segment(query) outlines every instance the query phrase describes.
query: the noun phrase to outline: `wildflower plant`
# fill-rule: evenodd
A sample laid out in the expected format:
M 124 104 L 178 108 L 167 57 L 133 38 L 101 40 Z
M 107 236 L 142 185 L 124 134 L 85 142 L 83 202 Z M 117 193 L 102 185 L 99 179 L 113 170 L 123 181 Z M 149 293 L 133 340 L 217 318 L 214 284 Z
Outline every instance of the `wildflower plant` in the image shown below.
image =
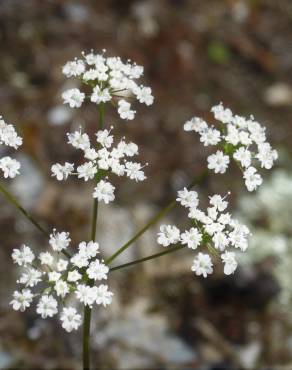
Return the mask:
M 97 242 L 97 225 L 98 205 L 101 201 L 107 204 L 115 200 L 114 176 L 124 176 L 136 182 L 144 181 L 146 177 L 143 164 L 133 158 L 139 155 L 138 145 L 123 138 L 117 140 L 113 134 L 113 127 L 105 127 L 105 109 L 110 104 L 115 106 L 121 119 L 126 120 L 134 119 L 136 112 L 132 107 L 132 98 L 148 106 L 154 102 L 151 89 L 135 82 L 143 76 L 143 67 L 129 61 L 124 62 L 118 57 L 106 57 L 104 52 L 100 54 L 91 53 L 83 53 L 81 58 L 66 63 L 62 71 L 67 78 L 75 78 L 82 90 L 77 87 L 64 91 L 62 95 L 64 102 L 72 108 L 80 108 L 85 101 L 97 106 L 99 121 L 95 135 L 91 137 L 81 129 L 67 134 L 68 143 L 82 154 L 83 162 L 77 165 L 69 162 L 52 164 L 51 175 L 58 181 L 66 181 L 71 175 L 93 184 L 90 196 L 92 200 L 92 218 L 90 235 L 76 247 L 68 232 L 54 230 L 50 233 L 24 209 L 15 197 L 0 183 L 0 191 L 48 240 L 49 250 L 38 253 L 26 245 L 13 249 L 12 258 L 22 271 L 17 283 L 19 287 L 13 294 L 11 305 L 14 310 L 24 311 L 35 303 L 37 314 L 44 318 L 50 318 L 58 315 L 62 326 L 68 333 L 83 326 L 83 369 L 90 369 L 90 333 L 91 311 L 95 306 L 107 306 L 113 301 L 113 294 L 106 283 L 109 273 L 171 253 L 186 247 L 198 252 L 193 261 L 191 269 L 196 275 L 206 277 L 212 273 L 215 260 L 213 256 L 222 261 L 224 273 L 228 275 L 233 274 L 238 265 L 235 253 L 237 249 L 244 253 L 248 246 L 249 229 L 241 224 L 226 211 L 228 206 L 227 196 L 213 195 L 209 197 L 209 205 L 205 212 L 199 206 L 199 195 L 193 188 L 204 179 L 208 171 L 194 178 L 188 187 L 178 191 L 177 198 L 154 216 L 111 256 L 104 261 L 100 256 L 103 248 Z M 200 136 L 200 141 L 206 146 L 217 146 L 220 150 L 208 157 L 208 168 L 216 173 L 224 173 L 228 167 L 231 157 L 240 165 L 248 191 L 254 190 L 261 184 L 262 180 L 255 167 L 254 162 L 258 162 L 262 168 L 270 169 L 277 158 L 277 153 L 266 141 L 265 129 L 256 122 L 253 117 L 246 119 L 235 115 L 221 105 L 212 108 L 215 118 L 221 122 L 219 128 L 209 127 L 205 121 L 199 118 L 194 118 L 184 124 L 185 131 L 196 131 Z M 161 225 L 158 235 L 158 244 L 167 247 L 164 251 L 116 266 L 112 266 L 113 261 L 147 231 L 175 207 L 179 203 L 187 209 L 190 227 L 182 232 L 176 225 Z M 22 142 L 12 125 L 7 125 L 1 118 L 0 123 L 0 144 L 18 149 Z M 0 161 L 0 168 L 6 177 L 12 178 L 19 174 L 20 164 L 9 157 L 3 157 Z

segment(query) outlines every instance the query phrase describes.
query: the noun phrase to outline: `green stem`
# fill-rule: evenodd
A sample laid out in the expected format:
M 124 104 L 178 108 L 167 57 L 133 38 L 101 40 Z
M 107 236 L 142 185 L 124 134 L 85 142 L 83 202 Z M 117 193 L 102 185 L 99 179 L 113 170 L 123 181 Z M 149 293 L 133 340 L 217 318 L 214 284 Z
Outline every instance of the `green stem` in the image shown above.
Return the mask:
M 98 203 L 97 199 L 94 199 L 93 202 L 92 219 L 91 236 L 91 240 L 94 241 L 95 241 L 96 237 L 97 222 L 98 210 Z
M 13 205 L 24 215 L 27 220 L 31 223 L 44 235 L 49 239 L 50 235 L 34 218 L 25 210 L 14 196 L 0 183 L 0 190 L 7 200 Z M 71 258 L 70 254 L 66 251 L 62 250 L 62 254 L 68 258 Z
M 84 306 L 83 329 L 83 370 L 90 370 L 90 334 L 91 312 L 92 308 L 86 305 Z M 98 203 L 97 199 L 93 199 L 93 203 L 92 218 L 90 240 L 95 241 L 96 239 L 97 224 L 98 208 Z M 99 106 L 99 128 L 102 129 L 104 124 L 104 104 L 101 103 Z M 94 282 L 92 279 L 89 283 L 90 286 L 93 286 Z M 99 181 L 99 179 L 96 180 Z
M 136 260 L 110 268 L 110 271 L 113 271 L 118 270 L 123 268 L 132 266 L 137 264 L 142 263 L 149 260 L 157 258 L 162 256 L 176 251 L 182 249 L 186 247 L 184 245 L 180 245 L 178 246 L 177 246 L 169 248 L 165 251 L 158 253 L 142 258 Z
M 106 264 L 109 264 L 128 248 L 141 236 L 151 227 L 155 224 L 161 219 L 175 207 L 177 203 L 175 199 L 173 201 L 160 211 L 152 218 L 149 221 L 146 225 L 142 228 L 127 242 L 105 261 Z M 200 184 L 206 177 L 208 173 L 208 171 L 204 171 L 200 176 L 194 178 L 192 182 L 189 184 L 188 189 L 190 189 L 195 185 Z
M 84 306 L 84 314 L 83 333 L 83 369 L 85 370 L 89 370 L 90 368 L 90 330 L 91 312 L 91 308 L 88 306 Z
M 12 204 L 24 215 L 27 220 L 31 223 L 42 233 L 47 237 L 49 237 L 49 233 L 29 214 L 28 211 L 25 210 L 14 196 L 0 183 L 0 190 L 6 199 Z

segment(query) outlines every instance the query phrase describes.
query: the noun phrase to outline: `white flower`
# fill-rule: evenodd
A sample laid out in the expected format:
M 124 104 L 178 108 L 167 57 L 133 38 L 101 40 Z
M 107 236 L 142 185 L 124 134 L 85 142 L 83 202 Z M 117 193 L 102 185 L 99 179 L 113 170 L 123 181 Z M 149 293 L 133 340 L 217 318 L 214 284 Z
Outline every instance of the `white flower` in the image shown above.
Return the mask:
M 221 224 L 216 222 L 211 222 L 205 225 L 205 232 L 212 236 L 216 233 L 218 233 L 224 230 L 224 225 Z
M 256 190 L 259 185 L 261 185 L 263 180 L 254 167 L 249 167 L 248 169 L 244 171 L 244 175 L 243 176 L 245 180 L 246 188 L 247 186 L 248 191 L 252 191 Z
M 256 144 L 260 144 L 265 142 L 266 138 L 265 132 L 265 128 L 263 127 L 257 122 L 251 119 L 247 122 L 251 140 L 255 142 Z
M 82 275 L 76 270 L 72 270 L 74 271 L 69 271 L 68 274 L 67 280 L 70 282 L 75 282 L 81 279 L 82 277 Z
M 260 161 L 261 165 L 261 167 L 267 169 L 271 169 L 273 165 L 275 160 L 278 158 L 278 154 L 277 151 L 272 149 L 269 143 L 261 143 L 258 145 L 258 149 L 259 151 L 257 155 L 256 153 L 256 158 Z
M 210 197 L 210 204 L 217 208 L 220 212 L 224 211 L 227 207 L 228 206 L 228 202 L 223 200 L 225 199 L 223 198 L 217 194 L 216 194 Z
M 77 253 L 73 256 L 72 256 L 70 260 L 73 265 L 79 268 L 82 268 L 88 266 L 89 262 L 88 260 L 88 256 L 83 253 L 79 253 L 81 252 Z
M 175 226 L 169 225 L 161 225 L 160 228 L 160 232 L 158 233 L 158 237 L 157 242 L 163 246 L 166 247 L 170 245 L 170 244 L 174 244 L 180 241 L 180 233 L 179 229 Z
M 224 214 L 221 214 L 218 219 L 218 222 L 224 225 L 230 224 L 231 220 L 231 215 L 228 213 Z
M 110 148 L 112 146 L 113 142 L 113 137 L 114 136 L 110 135 L 110 131 L 106 130 L 101 130 L 96 133 L 97 141 L 99 143 L 104 147 L 106 148 Z
M 211 220 L 205 214 L 205 213 L 200 210 L 195 208 L 191 208 L 189 213 L 188 216 L 189 218 L 194 219 L 203 223 L 207 224 L 209 220 L 211 223 Z
M 94 87 L 93 92 L 91 96 L 91 101 L 97 104 L 104 103 L 111 100 L 111 96 L 109 91 L 107 88 L 101 89 L 98 85 Z
M 180 205 L 190 208 L 195 208 L 197 207 L 199 203 L 198 194 L 196 191 L 190 191 L 186 188 L 185 188 L 182 190 L 178 191 L 178 196 L 176 200 L 182 204 Z
M 75 61 L 70 61 L 66 63 L 63 67 L 62 71 L 65 76 L 69 78 L 70 77 L 75 76 L 73 77 L 79 76 L 85 71 L 85 67 L 84 63 L 80 60 L 73 60 Z
M 55 285 L 54 288 L 58 297 L 59 295 L 62 299 L 63 298 L 69 293 L 69 287 L 67 283 L 63 280 L 58 280 Z
M 101 284 L 101 285 L 97 287 L 96 292 L 95 290 L 96 297 L 95 301 L 97 305 L 102 305 L 105 307 L 110 304 L 111 304 L 112 300 L 113 293 L 108 290 L 108 286 L 103 284 Z
M 195 273 L 198 276 L 203 275 L 203 276 L 205 279 L 209 273 L 210 275 L 213 271 L 213 264 L 209 255 L 208 254 L 204 254 L 200 252 L 196 257 L 193 262 L 193 264 L 191 268 Z
M 50 234 L 50 236 L 49 243 L 54 251 L 58 251 L 59 252 L 67 248 L 69 245 L 71 241 L 69 233 L 64 231 L 62 232 L 56 232 L 56 230 L 54 229 L 52 234 Z
M 207 210 L 208 217 L 214 221 L 217 219 L 218 213 L 217 208 L 215 207 L 208 207 Z
M 191 229 L 181 234 L 181 240 L 182 244 L 185 244 L 189 247 L 187 248 L 195 249 L 199 246 L 202 240 L 202 235 L 198 230 L 198 229 L 192 227 Z
M 42 273 L 36 269 L 34 268 L 28 268 L 27 271 L 22 274 L 18 282 L 25 285 L 29 287 L 33 287 L 38 284 L 37 283 L 41 281 Z
M 23 246 L 19 249 L 13 249 L 12 258 L 14 262 L 15 263 L 16 263 L 20 266 L 30 264 L 34 261 L 35 257 L 34 253 L 32 251 L 28 246 L 24 245 L 21 245 Z
M 234 125 L 230 124 L 227 125 L 227 126 L 227 130 L 228 134 L 224 136 L 226 137 L 225 138 L 226 142 L 231 144 L 235 146 L 239 143 L 240 139 L 239 135 L 239 131 Z
M 64 101 L 64 104 L 69 104 L 70 108 L 80 108 L 85 98 L 85 94 L 80 91 L 79 89 L 75 88 L 64 91 L 62 94 L 62 97 Z
M 121 141 L 118 145 L 119 148 L 123 143 L 123 151 L 125 155 L 131 157 L 138 154 L 139 153 L 138 149 L 138 145 L 132 142 L 128 143 Z
M 91 53 L 84 55 L 86 54 L 82 53 L 88 65 L 95 65 L 100 62 L 103 62 L 105 59 L 103 55 L 99 54 L 94 54 L 92 51 Z
M 221 256 L 221 258 L 224 264 L 224 273 L 227 275 L 233 274 L 236 269 L 238 264 L 235 258 L 235 254 L 236 253 L 232 252 L 225 251 Z
M 150 87 L 141 87 L 139 88 L 138 88 L 133 91 L 135 94 L 137 98 L 140 103 L 144 103 L 148 106 L 153 104 L 154 98 L 152 95 L 152 91 Z
M 98 184 L 96 186 L 94 190 L 93 197 L 98 199 L 99 203 L 100 201 L 104 201 L 105 204 L 107 204 L 115 199 L 115 197 L 114 193 L 115 187 L 111 184 L 110 183 L 103 180 L 100 180 Z
M 17 160 L 10 158 L 12 157 L 7 156 L 0 159 L 0 168 L 3 172 L 4 176 L 4 178 L 14 178 L 15 176 L 19 174 L 20 164 Z
M 57 270 L 60 272 L 67 270 L 68 265 L 68 261 L 67 261 L 63 259 L 59 259 L 57 263 Z
M 57 282 L 61 277 L 61 273 L 60 273 L 56 271 L 51 271 L 49 272 L 48 273 L 48 277 L 50 282 Z
M 213 112 L 215 118 L 223 123 L 228 123 L 232 122 L 233 118 L 232 111 L 229 109 L 227 108 L 226 110 L 223 106 L 221 102 L 219 105 L 212 107 L 211 112 Z
M 99 252 L 99 245 L 97 242 L 89 241 L 87 244 L 84 240 L 83 242 L 79 243 L 78 249 L 79 251 L 78 253 L 83 256 L 84 256 L 88 259 L 96 257 L 96 256 Z
M 92 148 L 89 148 L 85 150 L 85 158 L 93 161 L 98 158 L 98 154 L 96 150 Z
M 200 133 L 201 137 L 200 136 L 200 141 L 204 143 L 204 146 L 215 145 L 217 145 L 221 140 L 220 135 L 221 137 L 220 131 L 216 130 L 217 129 L 208 128 Z
M 85 150 L 90 148 L 90 142 L 89 137 L 86 133 L 82 133 L 81 130 L 70 133 L 67 133 L 68 141 L 69 144 L 78 149 Z
M 250 166 L 251 164 L 251 153 L 247 148 L 241 147 L 238 149 L 237 149 L 233 155 L 234 159 L 240 162 L 241 166 L 246 168 Z
M 131 104 L 126 101 L 122 99 L 123 100 L 119 100 L 118 105 L 118 112 L 120 116 L 121 119 L 132 120 L 133 120 L 136 112 L 133 110 L 131 110 Z
M 89 179 L 93 179 L 96 173 L 97 173 L 97 169 L 93 162 L 87 162 L 77 167 L 78 177 L 79 178 L 84 178 L 84 181 L 88 181 Z
M 229 243 L 229 239 L 228 238 L 224 232 L 215 232 L 213 236 L 212 237 L 212 241 L 214 242 L 214 246 L 215 248 L 220 250 L 221 251 L 225 250 Z
M 236 221 L 234 221 L 229 224 L 233 227 L 233 231 L 229 233 L 229 238 L 230 242 L 235 248 L 239 248 L 240 250 L 244 252 L 248 247 L 248 243 L 247 238 L 250 233 L 249 229 L 244 225 L 240 224 Z
M 90 69 L 83 74 L 83 79 L 86 81 L 90 81 L 98 79 L 99 74 L 98 70 L 92 68 Z
M 134 78 L 132 79 L 137 79 L 141 77 L 143 75 L 144 67 L 139 65 L 133 64 L 135 65 L 132 65 L 129 71 L 129 77 Z
M 44 320 L 45 318 L 54 316 L 58 311 L 58 304 L 55 298 L 51 295 L 43 295 L 40 299 L 37 305 L 37 309 L 36 312 L 41 315 L 41 316 Z
M 89 264 L 89 266 L 86 271 L 89 278 L 91 279 L 98 280 L 107 279 L 107 275 L 109 271 L 109 270 L 108 266 L 107 266 L 99 261 L 100 260 L 95 260 Z
M 22 137 L 18 136 L 16 131 L 13 125 L 9 124 L 7 124 L 3 119 L 1 115 L 0 118 L 0 144 L 3 144 L 10 147 L 13 147 L 14 149 L 18 149 L 18 147 L 22 145 Z
M 198 117 L 193 117 L 193 118 L 185 122 L 184 126 L 184 130 L 187 131 L 194 131 L 198 133 L 200 133 L 206 130 L 208 127 L 207 123 L 202 119 Z
M 86 246 L 86 256 L 87 254 L 88 258 L 92 258 L 96 257 L 96 256 L 99 252 L 99 245 L 98 243 L 93 241 L 89 241 Z M 79 251 L 81 247 L 80 248 L 81 242 L 79 245 Z
M 141 170 L 142 168 L 141 164 L 136 162 L 126 162 L 125 166 L 126 168 L 125 170 L 128 177 L 132 180 L 138 181 L 142 181 L 146 179 L 146 177 L 143 171 Z
M 79 284 L 78 286 L 77 284 L 76 295 L 77 299 L 82 303 L 91 307 L 95 301 L 97 296 L 96 294 L 97 288 L 98 287 L 91 287 L 84 284 Z
M 68 332 L 70 332 L 73 330 L 77 330 L 78 328 L 82 323 L 82 318 L 80 314 L 78 314 L 76 309 L 72 307 L 64 307 L 64 308 L 61 314 L 60 319 L 62 323 L 62 327 Z
M 66 162 L 64 165 L 57 163 L 51 166 L 52 176 L 56 177 L 58 181 L 66 180 L 70 174 L 74 171 L 74 165 L 71 163 Z
M 216 154 L 211 154 L 213 155 L 208 156 L 208 167 L 209 169 L 213 169 L 215 173 L 225 173 L 230 161 L 229 156 L 223 155 L 225 154 L 221 151 L 217 151 Z
M 43 252 L 39 254 L 40 263 L 43 265 L 46 265 L 51 266 L 53 263 L 54 259 L 52 255 L 48 252 Z
M 20 292 L 18 291 L 14 291 L 13 296 L 14 299 L 10 302 L 11 305 L 14 310 L 18 311 L 18 310 L 22 312 L 26 310 L 25 309 L 29 307 L 33 299 L 33 294 L 32 294 L 30 289 L 24 289 Z

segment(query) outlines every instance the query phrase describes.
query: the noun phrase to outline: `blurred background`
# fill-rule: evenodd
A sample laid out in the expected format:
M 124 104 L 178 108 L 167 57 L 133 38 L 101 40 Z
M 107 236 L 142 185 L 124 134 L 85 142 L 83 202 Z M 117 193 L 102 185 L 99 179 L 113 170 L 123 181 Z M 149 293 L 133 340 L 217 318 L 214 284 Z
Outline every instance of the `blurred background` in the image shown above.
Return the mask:
M 264 369 L 292 368 L 292 220 L 291 126 L 292 120 L 292 2 L 288 0 L 144 0 L 73 1 L 59 0 L 1 0 L 0 5 L 0 97 L 1 113 L 7 122 L 14 123 L 24 138 L 24 145 L 17 155 L 22 164 L 22 175 L 9 183 L 10 189 L 45 227 L 70 231 L 75 245 L 88 237 L 91 210 L 90 185 L 73 180 L 60 184 L 50 177 L 50 167 L 54 162 L 79 161 L 76 152 L 66 144 L 66 132 L 81 126 L 91 134 L 96 130 L 97 112 L 91 104 L 73 111 L 62 105 L 61 92 L 70 86 L 61 72 L 62 65 L 84 51 L 107 49 L 108 54 L 129 58 L 145 66 L 144 84 L 152 87 L 156 102 L 152 107 L 138 106 L 135 121 L 121 121 L 114 110 L 105 112 L 107 125 L 114 125 L 116 133 L 135 141 L 141 146 L 141 162 L 150 162 L 146 170 L 148 178 L 142 185 L 120 179 L 114 182 L 118 189 L 116 203 L 101 208 L 98 226 L 98 239 L 105 257 L 110 255 L 126 241 L 158 210 L 174 198 L 176 192 L 204 170 L 208 153 L 199 143 L 197 136 L 183 132 L 182 124 L 195 114 L 211 121 L 210 108 L 221 101 L 239 115 L 253 114 L 259 122 L 268 127 L 269 141 L 281 152 L 277 168 L 264 174 L 264 184 L 255 195 L 248 194 L 238 171 L 223 175 L 209 176 L 197 189 L 203 198 L 212 193 L 232 191 L 231 202 L 236 214 L 249 225 L 253 233 L 250 250 L 240 260 L 240 267 L 234 276 L 224 277 L 220 264 L 212 276 L 205 280 L 195 277 L 190 270 L 194 254 L 185 250 L 128 269 L 111 273 L 110 285 L 115 294 L 114 304 L 105 310 L 95 310 L 93 317 L 92 348 L 95 368 L 128 369 L 225 369 L 237 367 Z M 81 333 L 66 334 L 56 320 L 40 320 L 32 309 L 24 314 L 12 311 L 8 306 L 18 273 L 10 258 L 12 249 L 24 242 L 36 250 L 46 249 L 48 242 L 0 196 L 0 235 L 0 368 L 16 368 L 73 369 L 79 367 L 81 355 Z M 117 264 L 160 251 L 154 230 L 146 234 L 117 260 Z M 185 212 L 177 207 L 163 222 L 187 221 Z

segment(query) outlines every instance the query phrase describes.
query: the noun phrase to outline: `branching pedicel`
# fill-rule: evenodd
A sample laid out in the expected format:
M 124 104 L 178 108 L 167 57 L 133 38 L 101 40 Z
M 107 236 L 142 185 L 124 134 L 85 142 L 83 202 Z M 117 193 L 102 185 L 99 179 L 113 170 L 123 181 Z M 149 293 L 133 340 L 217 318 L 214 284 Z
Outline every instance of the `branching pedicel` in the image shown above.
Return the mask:
M 33 224 L 45 235 L 49 236 L 50 251 L 42 252 L 36 257 L 31 248 L 25 245 L 13 250 L 12 257 L 14 262 L 24 269 L 18 281 L 24 287 L 14 292 L 11 304 L 13 309 L 23 311 L 30 306 L 33 300 L 37 300 L 36 311 L 43 318 L 52 317 L 59 312 L 62 326 L 68 333 L 83 325 L 83 369 L 89 369 L 89 342 L 91 310 L 94 304 L 106 306 L 111 303 L 113 294 L 104 283 L 98 284 L 107 279 L 108 272 L 137 264 L 165 255 L 168 251 L 162 252 L 111 268 L 107 266 L 120 254 L 132 245 L 137 239 L 175 206 L 175 202 L 171 203 L 158 213 L 125 244 L 121 247 L 105 262 L 97 257 L 100 245 L 96 242 L 96 227 L 98 203 L 102 201 L 107 204 L 115 199 L 114 186 L 109 180 L 112 175 L 125 176 L 138 182 L 146 179 L 142 164 L 128 159 L 139 154 L 137 144 L 122 139 L 114 145 L 113 128 L 107 129 L 103 128 L 105 105 L 110 102 L 116 107 L 121 119 L 130 120 L 134 119 L 135 113 L 129 100 L 134 98 L 139 102 L 150 106 L 153 102 L 152 89 L 136 83 L 143 73 L 143 67 L 129 61 L 125 63 L 118 57 L 110 57 L 92 52 L 88 54 L 83 53 L 81 58 L 68 62 L 63 68 L 63 72 L 67 78 L 77 78 L 84 86 L 84 92 L 75 87 L 62 93 L 63 101 L 72 108 L 79 108 L 86 100 L 97 105 L 99 114 L 99 126 L 94 139 L 80 130 L 67 134 L 68 143 L 83 153 L 84 163 L 76 167 L 74 163 L 54 164 L 51 169 L 53 175 L 58 181 L 67 180 L 69 176 L 75 176 L 86 181 L 93 181 L 95 186 L 91 196 L 93 200 L 93 209 L 90 239 L 79 244 L 77 253 L 72 255 L 68 248 L 71 242 L 69 233 L 54 231 L 49 235 L 4 187 L 0 185 L 0 192 Z M 237 267 L 234 251 L 228 250 L 232 247 L 243 252 L 247 249 L 249 230 L 225 212 L 228 205 L 226 198 L 216 194 L 209 198 L 209 206 L 205 212 L 199 209 L 198 193 L 190 188 L 199 181 L 195 178 L 189 187 L 178 192 L 177 202 L 188 209 L 192 227 L 182 233 L 175 225 L 161 225 L 157 242 L 165 247 L 174 245 L 168 252 L 173 252 L 185 247 L 196 250 L 205 245 L 211 253 L 221 257 L 224 267 L 224 273 L 228 275 L 233 273 Z M 199 118 L 194 118 L 184 124 L 185 131 L 196 131 L 200 136 L 200 140 L 205 146 L 212 145 L 219 146 L 220 150 L 208 157 L 208 168 L 218 173 L 224 173 L 228 167 L 231 157 L 238 163 L 249 191 L 253 191 L 263 182 L 253 163 L 258 160 L 262 168 L 270 169 L 278 153 L 266 142 L 265 129 L 251 117 L 247 119 L 233 115 L 231 111 L 220 105 L 212 108 L 215 118 L 221 122 L 219 129 L 208 127 L 207 123 Z M 213 263 L 210 254 L 199 252 L 195 258 L 191 268 L 196 275 L 205 277 L 213 272 Z M 17 135 L 12 125 L 8 125 L 0 118 L 0 143 L 17 149 L 22 143 L 22 139 Z M 9 157 L 3 157 L 0 161 L 0 168 L 6 177 L 14 178 L 19 173 L 20 164 Z M 75 304 L 66 305 L 66 298 L 70 295 L 76 296 Z M 83 319 L 80 312 L 80 306 L 84 307 Z M 32 291 L 37 285 L 39 289 L 36 293 Z

